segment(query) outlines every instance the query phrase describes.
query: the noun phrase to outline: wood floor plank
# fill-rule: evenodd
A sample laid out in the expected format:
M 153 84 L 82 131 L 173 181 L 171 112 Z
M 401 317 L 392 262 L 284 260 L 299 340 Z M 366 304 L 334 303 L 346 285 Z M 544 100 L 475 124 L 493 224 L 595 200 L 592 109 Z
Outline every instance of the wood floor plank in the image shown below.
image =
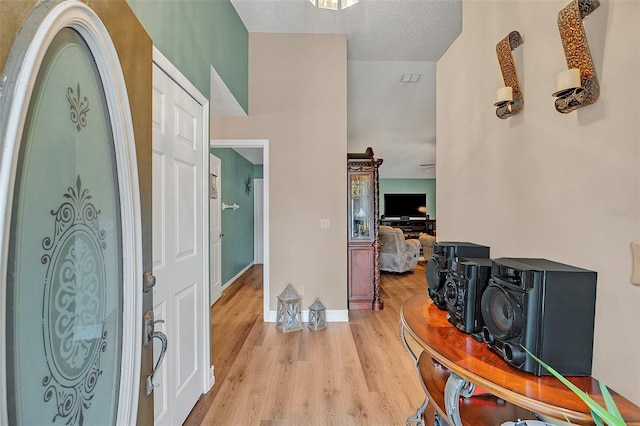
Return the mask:
M 274 323 L 264 323 L 262 317 L 262 265 L 251 268 L 223 292 L 222 296 L 211 309 L 212 338 L 212 362 L 215 367 L 216 382 L 213 390 L 201 398 L 186 421 L 185 425 L 240 425 L 285 426 L 311 425 L 315 426 L 404 425 L 407 419 L 423 401 L 424 394 L 412 362 L 405 350 L 398 334 L 399 311 L 404 300 L 418 293 L 426 292 L 425 263 L 421 261 L 413 273 L 399 275 L 383 274 L 381 278 L 381 296 L 385 303 L 383 311 L 354 310 L 349 312 L 349 323 L 329 323 L 325 330 L 315 331 L 305 328 L 301 331 L 285 334 L 276 329 Z

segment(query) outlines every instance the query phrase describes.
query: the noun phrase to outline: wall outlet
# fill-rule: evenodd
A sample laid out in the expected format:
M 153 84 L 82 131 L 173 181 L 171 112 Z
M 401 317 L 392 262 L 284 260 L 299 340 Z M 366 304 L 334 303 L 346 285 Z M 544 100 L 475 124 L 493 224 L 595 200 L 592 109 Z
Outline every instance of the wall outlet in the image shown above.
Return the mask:
M 320 228 L 325 229 L 329 229 L 330 227 L 330 219 L 326 218 L 327 219 L 320 219 Z
M 304 286 L 298 286 L 298 294 L 301 296 L 305 295 L 304 294 Z

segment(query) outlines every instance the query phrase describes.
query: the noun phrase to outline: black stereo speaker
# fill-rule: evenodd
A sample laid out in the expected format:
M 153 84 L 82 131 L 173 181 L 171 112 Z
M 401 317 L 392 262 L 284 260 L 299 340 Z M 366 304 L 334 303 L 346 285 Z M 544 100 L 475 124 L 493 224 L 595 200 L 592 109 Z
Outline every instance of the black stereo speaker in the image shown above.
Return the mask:
M 433 254 L 427 263 L 426 272 L 426 277 L 428 286 L 427 291 L 428 294 L 438 308 L 446 310 L 446 302 L 444 296 L 444 286 L 447 275 L 451 267 L 451 261 L 459 257 L 466 258 L 490 258 L 490 248 L 482 245 L 468 242 L 435 242 L 433 248 Z
M 507 362 L 517 368 L 538 376 L 550 374 L 524 351 L 522 346 L 565 376 L 589 376 L 591 372 L 597 273 L 544 259 L 500 258 L 493 261 L 491 277 L 481 299 L 482 318 L 485 324 L 481 333 L 483 340 Z
M 491 276 L 492 264 L 491 258 L 460 258 L 452 261 L 451 269 L 447 276 L 444 287 L 444 297 L 448 313 L 448 320 L 459 329 L 464 332 L 474 334 L 480 332 L 484 324 L 480 308 L 481 298 Z

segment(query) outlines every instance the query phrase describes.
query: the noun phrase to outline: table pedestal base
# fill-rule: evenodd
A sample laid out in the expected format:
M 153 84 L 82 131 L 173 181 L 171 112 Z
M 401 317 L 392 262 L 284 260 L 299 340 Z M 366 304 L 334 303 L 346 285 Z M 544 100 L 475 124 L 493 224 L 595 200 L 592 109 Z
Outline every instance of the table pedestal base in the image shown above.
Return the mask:
M 429 397 L 427 396 L 424 400 L 420 407 L 417 409 L 416 413 L 408 418 L 407 417 L 406 426 L 409 426 L 414 423 L 420 426 L 424 426 L 424 413 L 429 402 Z

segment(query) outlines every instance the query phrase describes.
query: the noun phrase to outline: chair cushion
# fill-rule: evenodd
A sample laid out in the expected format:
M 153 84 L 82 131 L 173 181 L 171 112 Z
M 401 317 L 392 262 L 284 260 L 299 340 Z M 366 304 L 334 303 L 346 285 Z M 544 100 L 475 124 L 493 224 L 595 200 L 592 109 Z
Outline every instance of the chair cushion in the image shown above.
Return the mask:
M 433 246 L 436 241 L 436 237 L 425 233 L 420 233 L 418 240 L 422 246 L 423 252 L 423 256 L 425 260 L 429 260 L 433 254 Z
M 404 234 L 401 229 L 387 226 L 380 226 L 379 231 L 379 236 L 381 245 L 380 262 L 380 270 L 388 272 L 396 272 L 400 273 L 410 271 L 417 265 L 420 249 L 420 241 L 413 239 L 405 240 Z

